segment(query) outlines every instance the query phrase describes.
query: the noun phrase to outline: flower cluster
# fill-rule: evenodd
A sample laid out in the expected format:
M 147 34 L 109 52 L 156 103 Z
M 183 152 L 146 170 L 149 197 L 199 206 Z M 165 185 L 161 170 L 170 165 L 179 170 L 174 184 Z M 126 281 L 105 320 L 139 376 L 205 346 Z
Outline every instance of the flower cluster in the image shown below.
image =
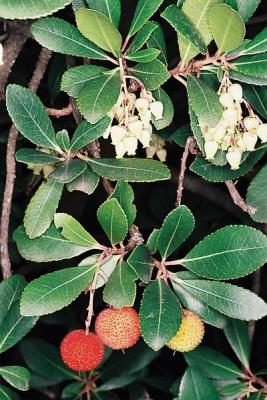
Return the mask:
M 152 126 L 151 124 L 152 116 L 157 120 L 162 119 L 163 115 L 163 102 L 157 101 L 153 98 L 152 93 L 144 89 L 142 89 L 138 98 L 134 93 L 127 93 L 122 89 L 117 102 L 108 114 L 117 123 L 112 122 L 109 127 L 103 135 L 106 140 L 111 135 L 112 144 L 115 146 L 116 158 L 121 158 L 126 154 L 131 156 L 135 155 L 138 145 L 139 140 L 145 149 L 150 146 L 152 135 Z
M 155 134 L 152 134 L 151 142 L 149 147 L 146 148 L 146 152 L 147 158 L 153 158 L 155 154 L 161 162 L 166 162 L 167 155 L 167 151 L 164 147 L 165 145 L 165 141 L 159 136 Z
M 240 84 L 232 84 L 228 78 L 224 80 L 219 92 L 219 100 L 223 107 L 223 112 L 222 117 L 216 127 L 206 127 L 201 129 L 205 140 L 204 148 L 207 160 L 213 160 L 218 150 L 226 151 L 226 159 L 230 166 L 234 170 L 239 168 L 244 153 L 254 151 L 258 138 L 263 143 L 267 142 L 267 124 L 263 124 L 259 117 L 255 114 L 251 107 L 243 97 L 243 90 Z M 243 117 L 242 103 L 245 105 L 250 115 Z

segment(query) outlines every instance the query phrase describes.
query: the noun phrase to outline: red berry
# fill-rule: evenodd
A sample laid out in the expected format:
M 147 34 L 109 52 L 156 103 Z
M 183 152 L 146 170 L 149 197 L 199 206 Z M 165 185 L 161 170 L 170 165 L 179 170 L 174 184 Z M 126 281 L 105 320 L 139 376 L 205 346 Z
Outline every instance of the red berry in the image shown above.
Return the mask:
M 60 347 L 60 351 L 63 362 L 71 369 L 78 372 L 85 372 L 95 368 L 100 364 L 103 358 L 104 354 L 104 348 L 103 344 L 100 339 L 96 334 L 92 333 L 86 334 L 85 330 L 79 329 L 81 330 L 75 330 L 67 334 L 61 343 Z
M 111 348 L 116 350 L 121 349 L 125 349 L 133 346 L 138 340 L 140 336 L 140 326 L 139 315 L 133 308 L 129 307 L 125 307 L 120 309 L 110 308 L 103 310 L 97 317 L 95 325 L 95 329 L 97 334 L 105 345 Z

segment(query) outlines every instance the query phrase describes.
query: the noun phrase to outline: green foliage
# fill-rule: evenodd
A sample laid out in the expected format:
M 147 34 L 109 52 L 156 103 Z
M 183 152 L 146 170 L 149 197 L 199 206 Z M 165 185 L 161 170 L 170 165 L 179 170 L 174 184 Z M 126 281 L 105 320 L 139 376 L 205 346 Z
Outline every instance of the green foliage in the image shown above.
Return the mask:
M 266 165 L 254 178 L 251 182 L 247 192 L 246 201 L 257 209 L 256 214 L 252 215 L 252 219 L 257 222 L 267 222 L 267 217 L 266 194 L 266 173 L 267 169 Z
M 30 4 L 26 4 L 23 0 L 16 0 L 11 3 L 4 1 L 6 0 L 0 0 L 0 14 L 2 18 L 9 19 L 21 19 L 36 18 L 47 15 L 51 14 L 71 3 L 71 0 L 49 0 L 44 2 L 40 0 L 35 1 Z
M 211 382 L 195 369 L 196 368 L 188 367 L 182 379 L 180 387 L 179 395 L 179 399 L 184 400 L 188 400 L 193 398 L 197 398 L 200 400 L 214 400 L 218 399 L 218 395 L 214 386 Z M 194 382 L 194 385 L 191 383 Z

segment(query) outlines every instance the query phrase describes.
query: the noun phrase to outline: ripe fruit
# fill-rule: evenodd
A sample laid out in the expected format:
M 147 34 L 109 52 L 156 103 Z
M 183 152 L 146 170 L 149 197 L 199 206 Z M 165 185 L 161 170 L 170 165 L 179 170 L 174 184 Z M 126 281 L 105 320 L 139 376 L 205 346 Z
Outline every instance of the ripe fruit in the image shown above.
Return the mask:
M 97 367 L 101 362 L 103 358 L 104 354 L 104 348 L 103 344 L 100 339 L 97 335 L 91 332 L 87 334 L 84 330 L 80 329 L 79 330 L 75 330 L 67 334 L 61 343 L 60 347 L 60 351 L 63 362 L 71 369 L 78 372 L 84 372 L 89 371 Z
M 205 330 L 204 323 L 199 316 L 195 313 L 191 311 L 187 310 L 183 310 L 183 316 L 181 324 L 177 333 L 166 345 L 170 348 L 175 351 L 183 352 L 187 352 L 193 350 L 202 342 Z
M 96 320 L 95 326 L 95 330 L 97 334 L 106 346 L 116 350 L 121 349 L 125 349 L 133 346 L 138 340 L 140 336 L 140 328 L 139 315 L 133 308 L 129 307 L 125 307 L 120 309 L 110 308 L 103 310 L 98 316 Z

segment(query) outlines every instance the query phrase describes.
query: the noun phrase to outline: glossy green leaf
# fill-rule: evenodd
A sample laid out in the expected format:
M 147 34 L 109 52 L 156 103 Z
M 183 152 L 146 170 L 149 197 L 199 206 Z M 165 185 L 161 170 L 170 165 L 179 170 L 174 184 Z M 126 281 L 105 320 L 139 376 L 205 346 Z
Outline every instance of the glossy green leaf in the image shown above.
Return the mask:
M 37 18 L 51 14 L 63 8 L 67 5 L 71 3 L 71 0 L 46 0 L 45 2 L 41 0 L 36 0 L 30 4 L 29 4 L 22 0 L 13 0 L 11 2 L 4 0 L 0 0 L 0 12 L 1 18 L 8 19 L 28 19 Z
M 247 192 L 246 199 L 247 203 L 251 205 L 257 209 L 256 213 L 250 216 L 254 221 L 263 223 L 267 223 L 267 204 L 266 200 L 267 196 L 267 166 L 264 166 L 253 179 L 250 184 Z
M 232 348 L 241 362 L 243 366 L 247 369 L 249 369 L 250 346 L 248 332 L 248 324 L 245 322 L 233 319 L 229 319 L 224 329 L 225 335 Z
M 62 184 L 71 182 L 72 181 L 84 172 L 87 167 L 87 165 L 85 161 L 76 159 L 70 159 L 61 163 L 49 176 L 49 180 L 54 181 L 55 181 Z
M 34 239 L 42 235 L 49 227 L 52 221 L 60 200 L 62 193 L 64 185 L 55 181 L 48 181 L 42 183 L 32 198 L 26 210 L 25 215 L 23 220 L 26 233 L 30 239 Z
M 253 293 L 245 289 L 223 282 L 216 282 L 200 280 L 191 280 L 189 281 L 181 280 L 180 283 L 190 293 L 201 301 L 209 305 L 224 314 L 230 317 L 243 320 L 257 320 L 267 315 L 267 305 L 263 300 Z
M 93 78 L 90 82 L 85 85 L 79 94 L 78 99 L 78 105 L 80 110 L 83 115 L 91 124 L 95 124 L 104 117 L 111 108 L 116 102 L 119 96 L 121 83 L 119 74 L 117 68 L 108 74 L 105 74 L 100 77 Z
M 244 84 L 242 85 L 244 96 L 258 113 L 265 119 L 267 119 L 267 88 L 265 87 L 250 85 Z
M 101 13 L 92 9 L 80 8 L 75 14 L 76 18 L 77 26 L 80 31 L 83 35 L 94 43 L 101 48 L 117 56 L 119 56 L 122 39 L 121 35 L 114 25 L 111 22 L 108 17 Z
M 213 7 L 209 14 L 209 23 L 212 34 L 218 48 L 222 52 L 232 50 L 239 46 L 243 40 L 245 35 L 245 26 L 243 21 L 239 14 L 229 6 L 225 4 L 218 4 Z
M 117 27 L 119 25 L 121 12 L 121 1 L 119 0 L 86 0 L 90 8 L 99 12 L 105 15 L 113 24 L 113 25 Z
M 227 226 L 217 231 L 206 237 L 200 242 L 181 260 L 181 264 L 198 275 L 206 278 L 222 280 L 239 278 L 247 275 L 261 267 L 267 260 L 267 237 L 259 231 L 253 228 L 245 226 Z
M 147 246 L 151 253 L 152 254 L 156 253 L 158 249 L 158 238 L 160 233 L 160 229 L 154 229 L 148 238 L 147 242 Z
M 181 381 L 179 392 L 179 400 L 190 400 L 194 399 L 203 400 L 218 400 L 218 395 L 214 386 L 212 382 L 201 374 L 196 368 L 188 367 Z
M 195 222 L 193 215 L 190 211 L 186 206 L 182 206 L 175 209 L 168 214 L 163 223 L 158 239 L 158 245 L 161 256 L 165 259 L 169 257 L 187 238 L 191 233 L 194 227 Z
M 222 116 L 223 109 L 219 101 L 219 97 L 215 91 L 204 81 L 191 74 L 188 78 L 187 84 L 187 88 L 189 104 L 198 118 L 200 126 L 204 126 L 215 127 L 220 120 Z
M 152 115 L 152 120 L 153 124 L 157 130 L 160 130 L 170 125 L 173 119 L 174 115 L 174 107 L 171 99 L 165 91 L 161 88 L 158 89 L 152 92 L 153 96 L 156 101 L 161 101 L 163 105 L 163 114 L 162 118 L 158 120 Z
M 244 83 L 246 83 L 250 85 L 265 86 L 267 85 L 267 78 L 265 77 L 260 77 L 253 75 L 249 75 L 244 73 L 238 72 L 233 69 L 230 69 L 229 71 L 229 75 L 232 80 L 238 81 Z
M 1 324 L 13 304 L 17 302 L 20 298 L 24 288 L 26 286 L 26 282 L 24 278 L 22 276 L 18 275 L 14 275 L 2 281 L 0 285 L 0 324 Z
M 52 225 L 41 237 L 34 239 L 30 239 L 26 234 L 25 230 L 23 226 L 21 226 L 14 232 L 13 236 L 18 248 L 20 254 L 27 260 L 38 262 L 47 262 L 66 259 L 72 258 L 81 254 L 89 250 L 83 246 L 79 246 L 71 243 L 62 236 L 59 231 Z
M 184 132 L 183 130 L 182 134 L 184 135 L 183 138 L 185 140 L 184 145 L 185 147 L 187 140 L 188 136 L 190 136 L 192 132 L 193 134 L 198 146 L 202 152 L 204 154 L 205 154 L 205 150 L 204 145 L 205 142 L 204 137 L 202 131 L 200 127 L 200 122 L 196 114 L 193 110 L 193 109 L 189 104 L 189 108 L 190 126 L 190 131 L 188 132 L 187 128 L 186 131 L 186 136 L 189 132 L 189 135 L 185 137 Z M 204 121 L 200 120 L 204 127 L 205 124 Z M 215 160 L 211 161 L 214 162 L 214 161 Z
M 103 229 L 107 235 L 112 245 L 114 245 L 124 240 L 127 234 L 128 228 L 128 224 L 126 216 L 121 206 L 116 198 L 111 198 L 104 202 L 98 209 L 97 213 L 97 217 Z
M 121 180 L 119 180 L 116 185 L 110 197 L 110 198 L 114 198 L 117 199 L 125 214 L 128 222 L 129 227 L 132 225 L 135 219 L 136 215 L 136 207 L 133 203 L 134 199 L 134 193 L 132 187 L 128 183 Z
M 121 179 L 125 180 L 129 182 L 151 182 L 155 181 L 166 180 L 170 178 L 170 173 L 167 167 L 163 164 L 156 160 L 144 159 L 95 159 L 92 158 L 88 160 L 89 164 L 94 171 L 101 176 L 111 180 L 117 180 Z
M 153 22 L 150 21 L 145 24 L 141 28 L 133 39 L 130 45 L 127 50 L 127 54 L 131 54 L 136 52 L 141 49 L 148 40 L 153 31 L 157 28 L 157 24 Z
M 76 191 L 80 191 L 85 193 L 89 195 L 93 193 L 97 187 L 99 182 L 99 176 L 94 172 L 92 170 L 88 165 L 87 168 L 76 178 L 72 181 L 67 184 L 67 189 L 69 192 Z
M 2 385 L 0 385 L 0 395 L 2 396 L 3 400 L 20 400 L 21 398 L 17 393 L 10 389 Z
M 18 150 L 16 153 L 16 160 L 23 163 L 27 164 L 38 165 L 45 165 L 54 164 L 60 161 L 60 158 L 44 152 L 29 148 L 25 148 Z
M 176 297 L 170 288 L 160 279 L 151 282 L 144 292 L 140 310 L 141 328 L 142 337 L 149 346 L 156 351 L 163 347 L 177 332 L 181 322 L 181 307 Z
M 137 33 L 148 20 L 158 9 L 163 2 L 163 0 L 138 0 L 137 6 L 134 14 L 130 28 L 128 35 L 128 37 L 130 37 Z
M 106 284 L 108 279 L 116 267 L 117 264 L 119 259 L 120 259 L 120 255 L 115 255 L 111 257 L 105 262 L 97 265 L 98 269 L 101 270 L 102 274 L 99 274 L 96 281 L 96 289 L 100 288 Z M 99 257 L 99 253 L 90 256 L 86 258 L 79 263 L 79 266 L 89 266 L 96 265 Z
M 148 247 L 143 244 L 141 244 L 134 249 L 127 260 L 128 263 L 135 272 L 139 278 L 140 279 L 144 282 L 149 283 L 151 276 L 153 265 L 153 264 L 150 252 L 148 248 Z
M 234 398 L 236 398 L 236 396 L 241 396 L 245 393 L 246 393 L 248 384 L 246 382 L 244 383 L 235 383 L 224 386 L 219 390 L 220 395 L 223 396 L 235 396 Z M 226 399 L 228 398 L 230 397 L 226 397 Z
M 226 0 L 227 5 L 228 4 L 236 10 L 237 10 L 245 22 L 249 20 L 249 19 L 254 13 L 257 8 L 261 2 L 261 0 L 248 0 L 250 1 L 244 0 Z
M 22 391 L 27 391 L 29 388 L 30 373 L 29 372 L 26 368 L 18 366 L 1 366 L 0 369 L 0 376 L 12 386 Z
M 159 88 L 164 83 L 169 79 L 170 75 L 166 67 L 160 60 L 156 59 L 148 63 L 143 64 L 141 63 L 136 65 L 131 69 L 131 73 L 142 81 L 147 89 L 151 90 L 155 90 Z
M 250 41 L 249 41 L 245 47 L 242 51 L 243 54 L 250 55 L 254 54 L 263 53 L 267 51 L 267 28 L 264 28 L 263 30 Z
M 78 150 L 90 143 L 91 143 L 102 136 L 108 128 L 111 123 L 111 117 L 105 116 L 95 124 L 92 124 L 87 121 L 84 121 L 79 124 L 73 135 L 71 142 L 70 151 L 73 152 Z
M 131 55 L 126 56 L 127 59 L 134 62 L 147 63 L 152 61 L 156 58 L 157 58 L 160 53 L 160 50 L 152 48 L 148 48 L 150 49 L 146 49 L 140 50 L 135 53 L 129 54 Z
M 101 249 L 101 245 L 93 238 L 89 232 L 87 232 L 77 220 L 71 216 L 65 213 L 57 213 L 54 217 L 54 222 L 57 229 L 62 228 L 61 234 L 67 239 L 73 243 L 78 245 L 87 247 L 89 249 Z
M 81 382 L 73 382 L 69 384 L 63 389 L 63 390 L 61 394 L 61 398 L 65 400 L 65 399 L 70 400 L 78 400 L 79 393 L 82 391 L 83 387 L 83 383 Z
M 184 354 L 186 361 L 190 367 L 198 368 L 203 374 L 209 378 L 215 379 L 226 380 L 235 379 L 241 377 L 242 373 L 240 369 L 228 358 L 221 353 L 207 346 L 202 345 L 192 351 Z
M 70 144 L 70 140 L 68 132 L 66 129 L 60 130 L 62 131 L 57 132 L 56 137 L 56 141 L 59 146 L 63 151 L 68 152 L 69 150 Z
M 18 85 L 8 85 L 6 94 L 7 108 L 10 116 L 13 122 L 22 135 L 35 144 L 41 146 L 59 151 L 61 151 L 59 147 L 56 143 L 55 132 L 50 119 L 47 114 L 43 105 L 37 95 L 28 89 Z
M 21 298 L 20 306 L 22 315 L 27 316 L 37 316 L 49 314 L 61 309 L 72 303 L 91 282 L 93 278 L 96 269 L 96 265 L 89 267 L 73 267 L 67 268 L 44 275 L 30 282 L 26 287 Z
M 244 56 L 240 57 L 234 61 L 233 66 L 234 71 L 240 73 L 244 75 L 262 79 L 266 80 L 267 78 L 267 53 L 262 53 L 264 54 L 259 54 L 248 56 Z
M 61 89 L 70 95 L 70 96 L 77 97 L 86 84 L 91 82 L 95 77 L 101 77 L 103 73 L 107 71 L 107 69 L 103 67 L 89 64 L 90 65 L 83 65 L 71 68 L 70 68 L 63 74 L 61 84 Z
M 159 56 L 158 55 L 158 59 L 164 63 L 164 65 L 167 65 L 167 53 L 165 39 L 163 31 L 160 25 L 156 24 L 157 25 L 156 29 L 152 32 L 150 36 L 147 40 L 147 46 L 150 48 L 155 48 L 160 50 L 161 52 Z
M 103 294 L 103 298 L 104 302 L 116 308 L 129 307 L 133 306 L 135 301 L 136 293 L 136 285 L 135 281 L 137 277 L 135 273 L 126 262 L 120 261 L 110 276 L 108 281 L 104 289 Z

